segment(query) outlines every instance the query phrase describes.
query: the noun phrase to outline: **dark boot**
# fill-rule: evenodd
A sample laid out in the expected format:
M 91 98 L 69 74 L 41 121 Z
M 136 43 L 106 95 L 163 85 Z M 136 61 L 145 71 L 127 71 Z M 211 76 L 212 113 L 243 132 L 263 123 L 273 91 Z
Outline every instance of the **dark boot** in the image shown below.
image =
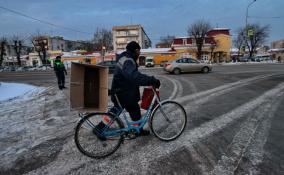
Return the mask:
M 138 136 L 146 136 L 150 135 L 150 131 L 148 130 L 146 130 L 142 128 L 140 130 L 140 134 L 139 132 Z
M 104 141 L 106 140 L 105 136 L 102 135 L 103 129 L 107 126 L 102 122 L 101 121 L 98 125 L 97 124 L 93 130 L 93 133 L 97 136 L 99 140 Z

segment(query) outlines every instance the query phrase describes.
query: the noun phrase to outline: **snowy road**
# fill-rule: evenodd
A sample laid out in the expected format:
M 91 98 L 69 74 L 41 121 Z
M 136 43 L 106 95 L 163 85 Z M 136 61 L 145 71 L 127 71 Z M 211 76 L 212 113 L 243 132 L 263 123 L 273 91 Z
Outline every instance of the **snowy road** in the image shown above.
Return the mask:
M 152 135 L 125 142 L 113 155 L 101 160 L 91 159 L 82 155 L 77 149 L 73 141 L 74 127 L 78 119 L 76 112 L 69 110 L 68 91 L 59 91 L 51 84 L 41 91 L 34 92 L 27 98 L 1 103 L 1 118 L 0 153 L 1 157 L 0 168 L 0 174 L 98 174 L 283 174 L 284 170 L 284 144 L 283 140 L 284 126 L 284 65 L 255 65 L 257 66 L 218 67 L 210 74 L 184 74 L 177 76 L 164 74 L 161 69 L 148 71 L 147 74 L 158 75 L 162 82 L 161 95 L 165 98 L 172 98 L 184 105 L 189 121 L 185 131 L 180 138 L 172 142 L 162 142 Z

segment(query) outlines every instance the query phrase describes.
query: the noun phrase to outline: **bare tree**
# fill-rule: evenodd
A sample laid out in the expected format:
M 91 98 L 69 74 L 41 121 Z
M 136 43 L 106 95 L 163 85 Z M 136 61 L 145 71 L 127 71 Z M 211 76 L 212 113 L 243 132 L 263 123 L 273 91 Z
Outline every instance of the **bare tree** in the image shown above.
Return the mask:
M 175 37 L 175 36 L 168 35 L 164 37 L 159 38 L 161 39 L 160 40 L 159 44 L 162 44 L 166 46 L 167 47 L 171 47 L 172 44 Z
M 16 54 L 17 62 L 20 67 L 21 65 L 21 61 L 20 56 L 21 58 L 21 52 L 23 48 L 23 40 L 18 36 L 14 35 L 11 40 L 12 41 L 10 41 L 13 48 Z
M 41 36 L 39 32 L 35 35 L 31 36 L 31 41 L 33 45 L 36 52 L 37 52 L 40 59 L 43 64 L 45 65 L 47 64 L 47 60 L 46 56 L 47 57 L 48 41 L 46 36 L 42 35 Z
M 188 35 L 194 37 L 196 43 L 197 49 L 197 58 L 200 59 L 201 59 L 202 53 L 202 49 L 204 41 L 205 38 L 207 33 L 211 27 L 209 22 L 203 20 L 199 20 L 195 22 L 188 27 Z
M 238 49 L 237 58 L 239 58 L 240 53 L 241 49 L 245 43 L 245 33 L 243 28 L 239 28 L 237 31 L 237 37 L 233 40 L 234 46 Z
M 252 57 L 258 47 L 260 47 L 263 43 L 264 45 L 265 40 L 268 38 L 270 29 L 269 25 L 261 26 L 258 24 L 249 24 L 245 30 L 248 36 L 247 42 L 246 44 L 249 50 L 249 56 Z
M 97 50 L 101 50 L 105 49 L 105 51 L 107 51 L 112 50 L 113 46 L 112 45 L 112 35 L 111 31 L 103 28 L 97 28 L 96 32 L 94 34 L 94 38 L 93 40 L 94 46 L 96 49 Z
M 6 50 L 7 44 L 8 46 L 7 38 L 6 37 L 2 37 L 1 39 L 0 37 L 0 65 L 1 67 L 4 59 L 4 55 L 5 57 L 7 55 Z

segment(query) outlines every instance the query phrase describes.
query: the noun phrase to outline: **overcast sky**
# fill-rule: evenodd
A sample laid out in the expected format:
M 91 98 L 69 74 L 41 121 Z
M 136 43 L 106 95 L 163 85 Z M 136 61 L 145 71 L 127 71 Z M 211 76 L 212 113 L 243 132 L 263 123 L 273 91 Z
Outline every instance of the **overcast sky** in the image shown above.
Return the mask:
M 203 19 L 209 21 L 213 27 L 231 28 L 231 33 L 234 37 L 237 29 L 245 25 L 246 8 L 252 0 L 80 0 L 0 0 L 0 37 L 4 35 L 10 36 L 15 34 L 27 37 L 27 36 L 38 32 L 51 35 L 60 35 L 67 39 L 78 40 L 90 40 L 96 28 L 106 28 L 111 30 L 112 26 L 118 25 L 141 24 L 154 44 L 158 42 L 161 36 L 171 35 L 178 36 L 186 36 L 188 26 L 195 21 L 199 19 Z M 249 14 L 248 23 L 258 23 L 262 25 L 270 25 L 271 29 L 267 44 L 274 40 L 284 39 L 284 0 L 257 0 L 249 8 Z M 7 8 L 22 13 L 31 17 L 76 30 L 87 33 L 76 32 L 41 23 L 37 21 L 24 17 L 3 9 L 1 7 Z

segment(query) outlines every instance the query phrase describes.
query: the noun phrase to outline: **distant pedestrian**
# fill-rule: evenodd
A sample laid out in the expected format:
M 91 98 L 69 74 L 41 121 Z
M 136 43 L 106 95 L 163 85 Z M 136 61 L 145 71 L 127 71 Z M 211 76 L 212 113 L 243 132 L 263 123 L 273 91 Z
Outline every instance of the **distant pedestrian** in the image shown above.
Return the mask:
M 61 63 L 61 56 L 57 56 L 54 62 L 54 69 L 57 79 L 59 89 L 62 90 L 63 88 L 67 88 L 65 86 L 65 75 L 67 75 L 67 72 L 63 63 L 62 61 Z

